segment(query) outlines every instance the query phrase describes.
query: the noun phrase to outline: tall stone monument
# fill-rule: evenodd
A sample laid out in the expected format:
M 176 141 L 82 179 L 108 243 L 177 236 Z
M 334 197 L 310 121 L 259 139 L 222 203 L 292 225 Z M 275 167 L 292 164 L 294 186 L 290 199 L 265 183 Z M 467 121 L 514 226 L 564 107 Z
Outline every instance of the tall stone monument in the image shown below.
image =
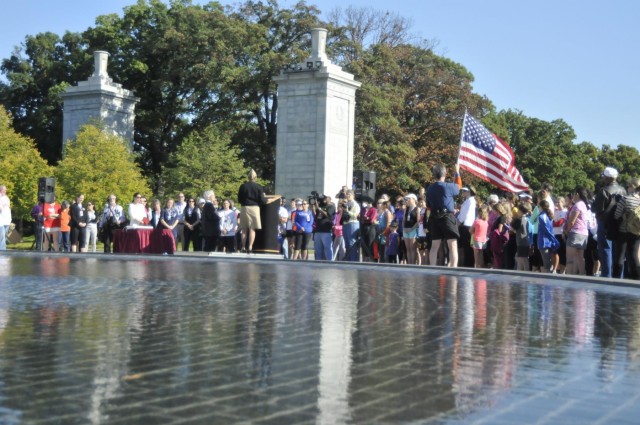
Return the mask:
M 134 131 L 135 106 L 139 99 L 130 91 L 123 88 L 121 84 L 116 83 L 108 76 L 107 67 L 109 53 L 104 51 L 94 51 L 94 74 L 85 81 L 79 82 L 77 86 L 68 88 L 62 95 L 63 102 L 63 147 L 69 139 L 73 139 L 81 126 L 93 120 L 101 121 L 106 128 L 127 141 L 131 147 Z
M 312 47 L 311 56 L 303 62 L 286 66 L 279 76 L 274 79 L 278 85 L 278 124 L 277 133 L 275 193 L 288 197 L 307 197 L 313 190 L 334 197 L 344 185 L 351 187 L 353 178 L 353 163 L 355 116 L 355 94 L 361 83 L 355 81 L 353 75 L 343 71 L 341 67 L 331 63 L 325 52 L 327 29 L 316 28 L 312 30 Z

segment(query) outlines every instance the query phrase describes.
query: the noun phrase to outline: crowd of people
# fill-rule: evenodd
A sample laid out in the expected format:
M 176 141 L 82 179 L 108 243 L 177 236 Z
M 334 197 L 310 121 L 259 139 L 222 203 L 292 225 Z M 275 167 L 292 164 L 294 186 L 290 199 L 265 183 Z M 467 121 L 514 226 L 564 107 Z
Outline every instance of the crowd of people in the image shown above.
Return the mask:
M 288 260 L 308 259 L 312 242 L 315 259 L 327 261 L 357 261 L 422 265 L 440 265 L 575 274 L 636 279 L 640 278 L 640 178 L 631 178 L 623 188 L 617 181 L 618 171 L 608 166 L 602 173 L 602 186 L 593 194 L 583 187 L 577 187 L 569 194 L 554 194 L 551 183 L 545 183 L 535 192 L 492 194 L 485 200 L 479 199 L 473 185 L 463 186 L 456 166 L 452 182 L 447 181 L 446 167 L 439 165 L 432 168 L 433 182 L 425 189 L 392 198 L 383 193 L 378 200 L 357 199 L 354 191 L 344 187 L 336 197 L 315 194 L 307 198 L 281 199 L 277 232 L 281 253 Z M 145 196 L 136 193 L 125 210 L 112 193 L 102 208 L 84 200 L 84 195 L 78 195 L 73 203 L 39 202 L 32 210 L 36 228 L 36 248 L 68 252 L 95 252 L 97 239 L 103 242 L 105 252 L 111 252 L 115 231 L 126 226 L 148 226 L 155 229 L 168 229 L 184 251 L 252 252 L 256 230 L 261 229 L 260 207 L 269 202 L 252 169 L 246 182 L 240 187 L 237 199 L 241 205 L 239 212 L 230 198 L 218 203 L 213 190 L 206 191 L 198 198 L 179 193 L 176 199 L 167 199 L 163 205 L 159 199 L 153 199 L 149 205 Z M 6 232 L 11 221 L 9 202 L 4 185 L 0 187 L 0 233 Z
M 392 202 L 387 195 L 382 195 L 375 205 L 365 202 L 360 212 L 340 201 L 334 220 L 334 241 L 361 239 L 362 260 L 421 265 L 441 265 L 574 274 L 637 279 L 640 275 L 640 178 L 631 178 L 624 189 L 617 181 L 618 171 L 608 166 L 602 173 L 602 186 L 593 194 L 583 187 L 577 187 L 568 194 L 554 194 L 551 183 L 545 183 L 535 192 L 492 194 L 485 200 L 477 199 L 475 187 L 471 186 L 463 187 L 456 167 L 453 182 L 446 182 L 446 170 L 444 166 L 436 166 L 432 169 L 433 181 L 426 190 L 399 196 Z M 344 215 L 345 210 L 360 214 L 360 228 L 356 235 L 344 225 L 353 217 Z M 336 250 L 332 259 L 343 259 L 342 251 Z M 350 244 L 346 243 L 346 251 L 350 250 Z
M 47 202 L 43 199 L 32 208 L 31 215 L 34 220 L 34 229 L 37 250 L 69 252 L 96 252 L 97 240 L 102 241 L 106 254 L 112 251 L 115 232 L 126 227 L 133 228 L 168 229 L 173 237 L 176 245 L 180 244 L 183 251 L 204 251 L 209 252 L 222 251 L 233 254 L 240 246 L 242 251 L 252 253 L 256 230 L 261 228 L 259 208 L 268 201 L 261 186 L 256 182 L 257 174 L 251 169 L 247 182 L 241 185 L 238 194 L 238 200 L 243 204 L 239 212 L 235 207 L 232 199 L 224 199 L 220 205 L 213 190 L 207 190 L 198 198 L 179 193 L 176 200 L 169 198 L 163 203 L 158 199 L 149 200 L 141 193 L 134 194 L 130 203 L 125 208 L 118 200 L 115 194 L 109 195 L 103 207 L 97 209 L 91 201 L 86 203 L 84 194 L 78 195 L 73 203 L 66 201 L 59 203 L 55 200 Z

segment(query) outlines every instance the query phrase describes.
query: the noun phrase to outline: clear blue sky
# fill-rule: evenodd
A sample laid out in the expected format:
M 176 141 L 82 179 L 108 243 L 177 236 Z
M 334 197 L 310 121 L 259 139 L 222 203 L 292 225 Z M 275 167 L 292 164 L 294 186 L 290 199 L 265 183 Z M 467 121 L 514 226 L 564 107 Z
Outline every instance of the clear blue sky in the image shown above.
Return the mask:
M 474 91 L 491 99 L 498 109 L 519 109 L 526 115 L 549 121 L 560 118 L 573 127 L 577 135 L 576 143 L 588 141 L 598 146 L 624 144 L 640 149 L 640 136 L 637 129 L 640 112 L 640 48 L 640 2 L 629 0 L 613 0 L 609 2 L 590 0 L 541 0 L 534 2 L 519 2 L 511 0 L 398 0 L 391 2 L 379 0 L 353 0 L 346 2 L 335 0 L 307 1 L 317 5 L 325 13 L 337 6 L 371 7 L 381 11 L 391 10 L 411 20 L 413 33 L 421 38 L 438 41 L 436 51 L 463 65 L 475 76 Z M 96 15 L 122 12 L 123 8 L 136 0 L 19 0 L 5 3 L 0 18 L 0 58 L 7 58 L 15 45 L 21 44 L 25 36 L 50 31 L 62 35 L 65 30 L 82 31 L 94 24 Z M 281 6 L 291 6 L 295 1 L 281 0 Z M 229 5 L 235 1 L 222 1 Z

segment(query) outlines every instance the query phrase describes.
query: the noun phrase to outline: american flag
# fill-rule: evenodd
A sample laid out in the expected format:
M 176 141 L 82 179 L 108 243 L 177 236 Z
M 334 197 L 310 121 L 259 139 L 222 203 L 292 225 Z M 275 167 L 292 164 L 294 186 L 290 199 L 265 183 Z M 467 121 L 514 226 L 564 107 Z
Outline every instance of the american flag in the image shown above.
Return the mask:
M 461 168 L 492 184 L 506 191 L 515 193 L 527 190 L 529 188 L 516 168 L 513 151 L 505 142 L 485 128 L 481 123 L 470 115 L 465 113 L 462 132 L 459 159 L 459 164 Z

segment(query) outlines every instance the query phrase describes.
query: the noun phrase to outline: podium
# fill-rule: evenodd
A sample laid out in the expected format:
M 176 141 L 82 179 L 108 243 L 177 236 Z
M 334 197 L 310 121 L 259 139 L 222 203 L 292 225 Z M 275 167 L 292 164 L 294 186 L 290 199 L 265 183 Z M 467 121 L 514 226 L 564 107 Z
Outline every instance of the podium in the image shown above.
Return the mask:
M 253 246 L 253 252 L 261 254 L 280 254 L 280 246 L 278 240 L 278 232 L 279 216 L 280 200 L 281 196 L 277 195 L 267 195 L 268 203 L 260 207 L 260 214 L 262 229 L 260 230 L 256 230 L 255 240 Z

